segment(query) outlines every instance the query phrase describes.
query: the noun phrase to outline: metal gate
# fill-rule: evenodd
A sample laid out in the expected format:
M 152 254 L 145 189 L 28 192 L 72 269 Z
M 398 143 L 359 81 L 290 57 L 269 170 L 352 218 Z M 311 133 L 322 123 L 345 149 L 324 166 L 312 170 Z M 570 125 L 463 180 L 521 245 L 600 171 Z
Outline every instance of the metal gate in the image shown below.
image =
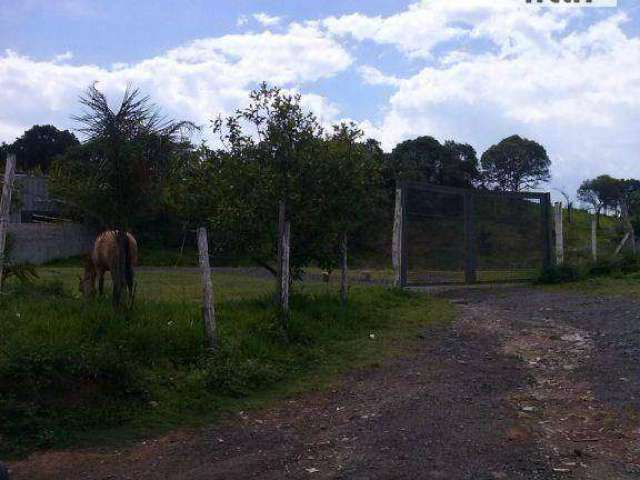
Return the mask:
M 400 286 L 413 286 L 458 283 L 521 281 L 532 279 L 540 269 L 551 264 L 551 210 L 549 193 L 525 192 L 498 192 L 457 188 L 413 182 L 402 182 L 396 192 L 396 220 L 394 226 L 394 267 L 396 271 L 396 284 Z

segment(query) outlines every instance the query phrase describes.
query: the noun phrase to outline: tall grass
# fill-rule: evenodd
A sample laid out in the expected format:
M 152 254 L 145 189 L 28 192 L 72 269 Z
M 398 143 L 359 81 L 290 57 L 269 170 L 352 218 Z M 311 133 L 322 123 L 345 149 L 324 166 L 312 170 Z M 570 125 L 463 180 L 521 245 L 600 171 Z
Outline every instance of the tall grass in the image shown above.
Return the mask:
M 250 288 L 246 298 L 221 292 L 225 300 L 216 305 L 221 341 L 219 352 L 206 354 L 199 305 L 189 296 L 184 300 L 172 289 L 173 295 L 144 296 L 129 316 L 114 316 L 108 299 L 88 301 L 80 299 L 58 281 L 51 280 L 27 287 L 14 284 L 0 301 L 0 453 L 16 455 L 40 448 L 92 441 L 120 430 L 138 434 L 172 426 L 207 421 L 221 411 L 261 401 L 290 390 L 304 389 L 322 382 L 348 367 L 372 361 L 389 350 L 396 339 L 414 335 L 416 330 L 437 321 L 447 321 L 452 313 L 444 302 L 381 288 L 353 288 L 349 308 L 343 309 L 334 293 L 326 288 L 311 288 L 292 297 L 288 342 L 284 339 L 269 295 Z

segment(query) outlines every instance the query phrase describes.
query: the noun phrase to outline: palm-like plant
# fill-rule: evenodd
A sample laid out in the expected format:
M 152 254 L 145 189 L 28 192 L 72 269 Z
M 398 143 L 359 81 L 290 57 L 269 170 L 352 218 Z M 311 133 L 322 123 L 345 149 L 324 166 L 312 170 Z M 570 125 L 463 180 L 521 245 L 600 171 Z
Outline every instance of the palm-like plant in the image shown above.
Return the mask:
M 53 187 L 58 195 L 96 222 L 100 228 L 119 231 L 120 262 L 126 262 L 127 241 L 125 233 L 140 219 L 158 206 L 166 180 L 171 174 L 172 160 L 190 145 L 185 138 L 186 134 L 196 128 L 192 122 L 168 120 L 162 116 L 156 106 L 136 88 L 127 88 L 117 109 L 112 109 L 105 95 L 93 85 L 79 98 L 84 111 L 73 118 L 79 123 L 78 131 L 85 137 L 83 144 L 69 151 L 54 168 L 52 173 Z M 114 305 L 118 307 L 121 303 L 121 292 L 125 282 L 125 265 L 121 264 L 112 274 L 114 282 Z

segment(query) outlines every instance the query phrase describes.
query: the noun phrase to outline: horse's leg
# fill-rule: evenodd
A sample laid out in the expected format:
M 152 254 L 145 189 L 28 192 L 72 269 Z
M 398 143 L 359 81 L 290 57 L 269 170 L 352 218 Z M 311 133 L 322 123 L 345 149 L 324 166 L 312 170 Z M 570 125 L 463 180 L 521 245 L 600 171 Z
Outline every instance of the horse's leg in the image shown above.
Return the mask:
M 99 293 L 101 297 L 104 293 L 104 282 L 105 270 L 101 269 L 98 272 L 98 283 Z
M 134 289 L 134 274 L 133 267 L 130 262 L 126 268 L 126 280 L 127 286 L 129 293 L 129 299 L 131 303 L 133 301 Z

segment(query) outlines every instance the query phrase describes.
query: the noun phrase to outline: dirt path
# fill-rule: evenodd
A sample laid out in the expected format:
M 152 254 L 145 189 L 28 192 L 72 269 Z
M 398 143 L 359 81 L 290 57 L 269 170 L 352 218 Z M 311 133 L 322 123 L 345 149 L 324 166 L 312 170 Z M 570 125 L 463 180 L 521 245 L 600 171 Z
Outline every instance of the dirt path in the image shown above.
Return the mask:
M 509 289 L 456 291 L 443 294 L 459 305 L 459 320 L 448 329 L 425 332 L 418 351 L 375 368 L 353 372 L 333 391 L 310 394 L 283 403 L 271 409 L 236 416 L 217 426 L 194 432 L 179 432 L 117 451 L 109 450 L 68 451 L 39 454 L 12 466 L 12 479 L 241 479 L 318 478 L 370 479 L 405 478 L 480 480 L 499 479 L 640 479 L 640 303 L 623 300 L 588 298 L 566 293 L 550 293 L 521 287 Z

